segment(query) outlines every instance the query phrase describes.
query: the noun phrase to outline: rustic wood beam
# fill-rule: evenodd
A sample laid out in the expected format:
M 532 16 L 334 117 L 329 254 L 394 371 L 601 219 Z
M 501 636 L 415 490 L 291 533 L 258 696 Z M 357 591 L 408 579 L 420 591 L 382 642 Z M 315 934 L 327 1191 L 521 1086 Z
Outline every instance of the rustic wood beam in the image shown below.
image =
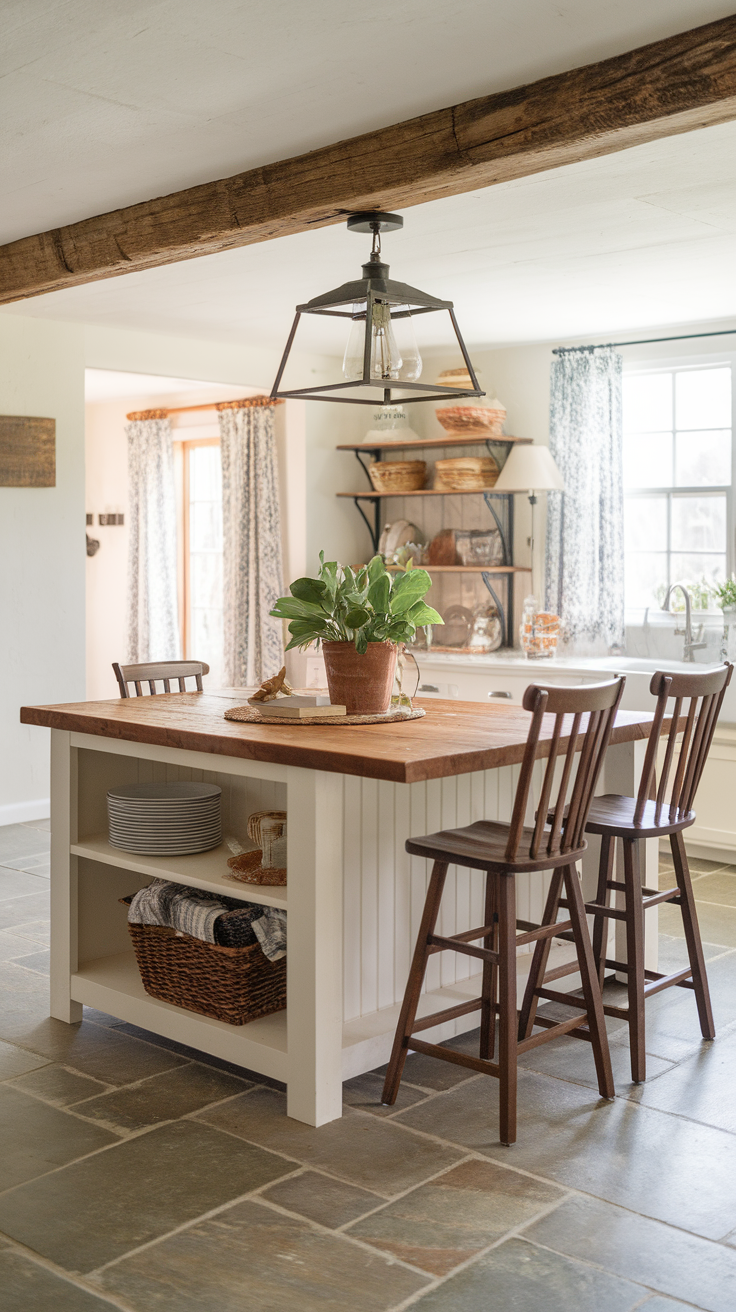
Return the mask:
M 338 222 L 348 213 L 372 208 L 391 210 L 473 190 L 736 118 L 736 19 L 734 15 L 606 60 L 507 91 L 475 99 L 295 157 L 0 246 L 0 304 L 15 301 L 58 289 L 246 245 Z

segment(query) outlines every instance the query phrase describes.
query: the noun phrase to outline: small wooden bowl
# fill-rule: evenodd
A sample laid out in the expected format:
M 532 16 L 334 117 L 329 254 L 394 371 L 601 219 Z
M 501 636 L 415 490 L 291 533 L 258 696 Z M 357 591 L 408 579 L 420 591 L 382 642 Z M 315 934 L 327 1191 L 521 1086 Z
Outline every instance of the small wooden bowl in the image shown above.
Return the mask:
M 368 468 L 369 475 L 374 488 L 378 492 L 389 492 L 397 494 L 420 489 L 424 486 L 426 478 L 426 461 L 387 461 L 373 463 Z

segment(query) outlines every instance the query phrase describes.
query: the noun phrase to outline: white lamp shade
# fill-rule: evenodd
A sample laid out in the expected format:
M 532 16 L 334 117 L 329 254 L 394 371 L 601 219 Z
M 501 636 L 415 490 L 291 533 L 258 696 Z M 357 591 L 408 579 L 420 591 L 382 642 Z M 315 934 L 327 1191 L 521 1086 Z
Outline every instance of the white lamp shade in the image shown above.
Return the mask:
M 518 444 L 513 446 L 494 487 L 495 492 L 531 492 L 557 490 L 564 491 L 564 483 L 559 470 L 547 446 L 530 444 Z

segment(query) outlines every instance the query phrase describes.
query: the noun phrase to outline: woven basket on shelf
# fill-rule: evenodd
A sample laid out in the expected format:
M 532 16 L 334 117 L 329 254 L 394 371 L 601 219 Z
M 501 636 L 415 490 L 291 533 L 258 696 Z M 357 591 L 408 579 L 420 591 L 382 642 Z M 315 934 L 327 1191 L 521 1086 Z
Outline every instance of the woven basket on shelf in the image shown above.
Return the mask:
M 438 420 L 445 430 L 455 435 L 462 434 L 470 436 L 501 436 L 506 416 L 506 410 L 501 407 L 474 405 L 457 405 L 437 409 L 435 413 Z
M 368 468 L 369 475 L 374 488 L 378 492 L 389 492 L 399 494 L 410 491 L 421 489 L 424 485 L 426 477 L 426 461 L 388 461 L 372 463 Z
M 148 994 L 173 1005 L 235 1025 L 240 1025 L 286 1008 L 286 956 L 273 963 L 265 956 L 259 943 L 239 948 L 224 947 L 181 934 L 170 928 L 128 922 L 129 928 L 143 985 Z
M 444 491 L 471 491 L 492 488 L 498 479 L 499 469 L 495 460 L 491 457 L 478 457 L 466 456 L 435 461 L 435 474 L 434 489 Z

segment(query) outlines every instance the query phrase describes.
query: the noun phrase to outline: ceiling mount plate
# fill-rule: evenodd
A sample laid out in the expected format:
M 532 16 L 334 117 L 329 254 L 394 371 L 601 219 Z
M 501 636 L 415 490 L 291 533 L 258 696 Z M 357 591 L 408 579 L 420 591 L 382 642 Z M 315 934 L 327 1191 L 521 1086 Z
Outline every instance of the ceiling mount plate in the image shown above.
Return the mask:
M 350 216 L 347 220 L 347 226 L 349 230 L 361 233 L 388 232 L 403 228 L 403 217 L 397 214 L 381 212 L 362 212 Z

